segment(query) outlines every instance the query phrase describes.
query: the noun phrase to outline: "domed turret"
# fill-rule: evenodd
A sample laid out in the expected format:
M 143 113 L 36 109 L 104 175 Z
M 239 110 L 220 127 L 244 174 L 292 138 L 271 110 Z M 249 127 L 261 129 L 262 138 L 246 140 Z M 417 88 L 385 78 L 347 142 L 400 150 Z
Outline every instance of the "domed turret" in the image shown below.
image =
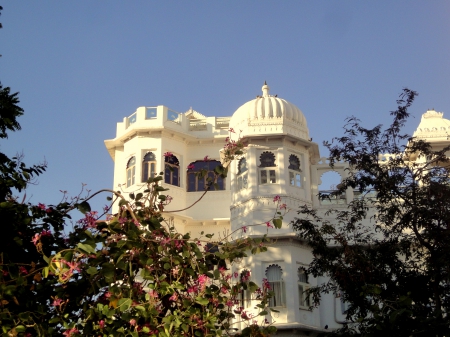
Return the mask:
M 305 117 L 299 108 L 293 104 L 285 100 L 269 93 L 270 88 L 265 82 L 262 88 L 262 96 L 258 96 L 254 99 L 246 103 L 237 109 L 230 120 L 230 126 L 237 130 L 242 130 L 242 136 L 277 133 L 288 133 L 304 139 L 309 139 L 309 133 Z
M 434 142 L 442 139 L 447 140 L 450 133 L 450 120 L 443 118 L 443 112 L 437 112 L 433 109 L 428 111 L 422 115 L 421 121 L 413 136 L 422 139 L 426 139 L 430 142 Z

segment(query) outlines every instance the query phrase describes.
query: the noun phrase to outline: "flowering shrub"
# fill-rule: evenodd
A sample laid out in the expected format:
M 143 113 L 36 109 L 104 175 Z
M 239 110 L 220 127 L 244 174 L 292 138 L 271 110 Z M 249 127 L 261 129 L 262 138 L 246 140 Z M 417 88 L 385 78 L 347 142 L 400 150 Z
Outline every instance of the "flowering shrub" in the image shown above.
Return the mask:
M 237 333 L 233 325 L 238 322 L 247 322 L 248 328 L 242 333 L 260 336 L 274 331 L 274 327 L 266 324 L 267 307 L 270 290 L 266 287 L 260 288 L 250 280 L 250 270 L 238 278 L 233 276 L 229 270 L 234 261 L 244 257 L 255 247 L 265 252 L 265 238 L 255 239 L 245 238 L 229 241 L 214 242 L 210 234 L 197 238 L 191 238 L 189 234 L 180 234 L 164 220 L 164 206 L 168 196 L 160 194 L 166 190 L 159 185 L 164 177 L 160 175 L 149 179 L 146 193 L 130 194 L 130 201 L 115 191 L 115 196 L 119 198 L 120 211 L 106 221 L 97 220 L 93 225 L 92 218 L 93 212 L 85 212 L 85 218 L 80 221 L 68 238 L 74 248 L 61 250 L 50 257 L 44 257 L 50 264 L 43 269 L 44 278 L 56 279 L 51 325 L 68 336 L 85 335 L 145 336 L 149 335 L 166 336 L 215 336 Z M 258 300 L 259 318 L 248 314 L 239 307 L 240 294 L 244 289 L 253 293 Z M 67 292 L 68 287 L 78 289 L 77 294 Z M 73 307 L 78 304 L 78 311 Z
M 0 316 L 2 336 L 185 336 L 266 336 L 275 331 L 266 318 L 270 313 L 267 307 L 271 291 L 264 283 L 261 288 L 250 280 L 250 270 L 242 278 L 230 273 L 233 263 L 249 254 L 267 250 L 265 237 L 256 239 L 227 237 L 215 242 L 209 233 L 196 238 L 178 232 L 165 220 L 165 208 L 172 200 L 160 184 L 163 179 L 161 175 L 148 179 L 146 190 L 141 193 L 131 193 L 126 197 L 119 192 L 103 190 L 89 197 L 80 195 L 70 200 L 64 192 L 63 200 L 59 205 L 31 204 L 13 197 L 13 192 L 25 189 L 30 180 L 45 170 L 45 165 L 26 167 L 19 158 L 10 159 L 1 154 L 3 163 L 0 167 L 0 216 L 5 225 L 0 240 Z M 229 162 L 242 153 L 243 143 L 229 137 L 224 148 L 222 164 L 214 169 L 215 179 L 208 180 L 208 186 L 214 186 L 217 177 L 226 177 Z M 119 212 L 100 221 L 104 215 L 91 210 L 87 200 L 105 191 L 112 194 L 111 201 L 118 202 Z M 241 294 L 244 290 L 251 294 L 258 312 L 248 313 L 240 305 Z M 85 216 L 69 228 L 70 212 L 76 208 Z M 243 323 L 248 327 L 238 332 L 235 323 Z

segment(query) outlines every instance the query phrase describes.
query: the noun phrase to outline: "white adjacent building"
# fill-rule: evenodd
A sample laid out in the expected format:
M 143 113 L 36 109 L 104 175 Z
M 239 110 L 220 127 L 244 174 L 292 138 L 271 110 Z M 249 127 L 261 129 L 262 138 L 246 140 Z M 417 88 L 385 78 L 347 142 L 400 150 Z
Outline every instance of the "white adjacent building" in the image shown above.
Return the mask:
M 120 186 L 125 191 L 134 191 L 143 188 L 148 177 L 156 173 L 164 172 L 164 185 L 173 199 L 167 210 L 188 209 L 171 214 L 169 219 L 180 232 L 191 232 L 193 237 L 199 236 L 200 232 L 215 233 L 216 240 L 235 231 L 234 236 L 260 236 L 266 233 L 274 239 L 267 252 L 251 256 L 239 263 L 237 271 L 251 270 L 251 279 L 260 284 L 263 278 L 267 278 L 276 293 L 270 304 L 280 312 L 272 314 L 279 335 L 290 336 L 312 336 L 338 327 L 345 321 L 345 305 L 332 294 L 324 296 L 319 308 L 309 311 L 309 300 L 302 292 L 309 287 L 319 284 L 324 280 L 306 275 L 305 270 L 313 258 L 306 243 L 296 236 L 289 224 L 297 214 L 298 205 L 308 205 L 325 211 L 331 207 L 345 207 L 353 198 L 353 191 L 349 190 L 339 198 L 320 202 L 318 195 L 322 176 L 329 171 L 339 174 L 337 183 L 346 173 L 346 163 L 338 163 L 331 169 L 326 158 L 320 156 L 318 146 L 310 137 L 306 119 L 301 110 L 290 102 L 269 93 L 269 87 L 265 84 L 262 88 L 262 94 L 238 108 L 231 117 L 207 117 L 191 109 L 184 113 L 178 113 L 164 106 L 150 107 L 139 107 L 133 114 L 117 124 L 116 137 L 104 142 L 114 162 L 114 190 Z M 234 138 L 240 133 L 246 145 L 244 155 L 231 164 L 227 178 L 218 182 L 220 190 L 212 190 L 200 201 L 190 208 L 204 192 L 206 181 L 195 176 L 194 171 L 203 168 L 212 171 L 220 162 L 220 152 L 230 134 L 229 128 L 235 129 Z M 431 110 L 424 114 L 415 136 L 430 139 L 437 147 L 448 143 L 447 137 L 450 132 L 450 121 L 443 118 L 442 114 Z M 273 198 L 278 195 L 290 210 L 283 219 L 282 229 L 269 228 L 263 224 L 274 216 L 275 206 Z M 252 302 L 244 297 L 243 306 L 251 312 Z M 193 165 L 193 169 L 187 170 L 187 165 Z M 173 155 L 164 156 L 168 151 Z

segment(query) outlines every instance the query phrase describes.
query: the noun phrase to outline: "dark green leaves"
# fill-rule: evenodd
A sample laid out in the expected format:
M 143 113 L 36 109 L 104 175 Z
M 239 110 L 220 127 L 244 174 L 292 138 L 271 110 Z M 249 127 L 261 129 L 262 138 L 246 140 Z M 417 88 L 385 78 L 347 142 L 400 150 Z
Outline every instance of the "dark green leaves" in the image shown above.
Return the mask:
M 84 214 L 91 211 L 91 208 L 88 202 L 84 201 L 76 205 L 77 209 L 82 213 Z

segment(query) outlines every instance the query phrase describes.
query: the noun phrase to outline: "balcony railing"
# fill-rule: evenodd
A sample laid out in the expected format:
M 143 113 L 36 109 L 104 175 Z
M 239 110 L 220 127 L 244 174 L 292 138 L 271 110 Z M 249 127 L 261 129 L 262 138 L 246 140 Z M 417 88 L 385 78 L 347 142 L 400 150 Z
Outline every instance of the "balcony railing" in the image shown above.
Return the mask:
M 207 130 L 207 126 L 206 119 L 191 119 L 189 122 L 189 129 L 192 131 L 198 131 Z
M 168 110 L 167 120 L 168 118 L 168 120 L 178 124 L 181 124 L 181 120 L 180 113 L 176 112 L 172 110 Z
M 319 196 L 320 204 L 323 205 L 335 205 L 346 204 L 347 202 L 345 193 L 340 194 L 336 194 L 336 190 L 321 190 L 323 191 L 319 191 Z
M 221 129 L 228 129 L 229 127 L 230 118 L 228 117 L 217 117 L 216 120 L 216 128 Z

